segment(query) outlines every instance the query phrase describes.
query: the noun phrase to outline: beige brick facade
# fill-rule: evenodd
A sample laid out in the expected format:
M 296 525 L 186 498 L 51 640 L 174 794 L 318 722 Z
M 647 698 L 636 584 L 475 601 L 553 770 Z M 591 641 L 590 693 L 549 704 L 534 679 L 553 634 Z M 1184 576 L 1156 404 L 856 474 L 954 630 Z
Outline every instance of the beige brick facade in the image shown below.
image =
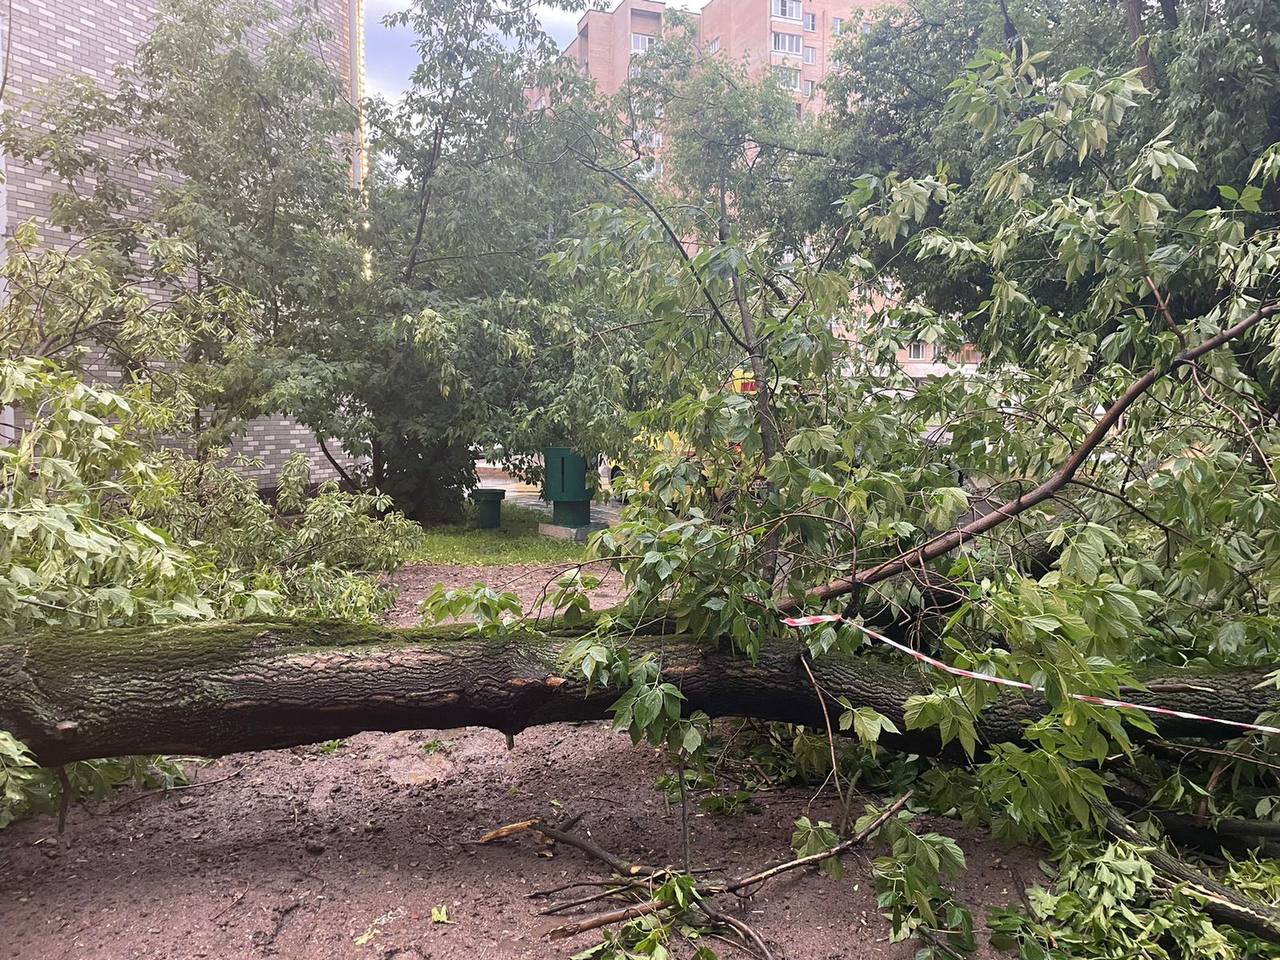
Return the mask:
M 46 84 L 81 74 L 111 89 L 115 67 L 131 58 L 138 44 L 148 35 L 159 7 L 155 0 L 12 0 L 12 23 L 3 23 L 9 52 L 4 107 L 23 111 L 24 106 L 38 103 Z M 271 487 L 281 464 L 296 451 L 308 454 L 317 480 L 337 477 L 309 430 L 286 416 L 271 416 L 252 421 L 230 450 L 230 458 L 262 462 L 262 466 L 241 467 L 264 487 Z M 7 239 L 21 222 L 35 221 L 47 246 L 68 246 L 77 239 L 50 226 L 51 197 L 62 187 L 43 168 L 0 156 L 4 179 L 0 189 L 0 221 Z M 328 28 L 329 38 L 317 53 L 347 84 L 354 104 L 363 96 L 363 0 L 317 0 L 316 13 Z M 145 194 L 153 177 L 121 168 L 115 172 L 121 181 Z M 108 136 L 95 145 L 109 155 L 130 146 L 121 138 Z M 363 177 L 363 149 L 356 151 L 352 177 Z M 96 370 L 98 379 L 112 380 L 109 371 Z M 6 426 L 6 416 L 0 415 L 0 431 Z M 294 6 L 287 0 L 279 0 L 287 8 Z

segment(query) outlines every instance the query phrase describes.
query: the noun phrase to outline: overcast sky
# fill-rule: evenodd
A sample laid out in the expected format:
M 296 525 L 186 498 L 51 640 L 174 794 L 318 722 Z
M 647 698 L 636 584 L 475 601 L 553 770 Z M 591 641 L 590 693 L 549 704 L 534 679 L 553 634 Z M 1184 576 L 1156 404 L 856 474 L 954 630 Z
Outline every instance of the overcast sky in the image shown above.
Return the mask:
M 407 5 L 408 0 L 365 0 L 366 52 L 366 82 L 369 93 L 393 97 L 403 90 L 410 72 L 416 64 L 416 55 L 412 47 L 412 32 L 405 28 L 391 30 L 382 25 L 382 18 L 388 13 L 401 9 Z M 545 7 L 539 7 L 543 27 L 563 47 L 572 40 L 581 13 L 571 12 Z M 672 6 L 695 9 L 700 8 L 706 0 L 676 0 Z

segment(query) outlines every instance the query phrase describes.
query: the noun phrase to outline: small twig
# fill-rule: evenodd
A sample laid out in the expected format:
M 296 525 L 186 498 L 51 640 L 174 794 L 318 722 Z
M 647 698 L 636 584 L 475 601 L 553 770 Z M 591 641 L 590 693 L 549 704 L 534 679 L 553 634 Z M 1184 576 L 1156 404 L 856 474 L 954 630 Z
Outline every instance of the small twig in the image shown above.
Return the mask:
M 1161 748 L 1173 748 L 1188 752 L 1197 752 L 1226 757 L 1230 757 L 1242 762 L 1246 762 L 1274 770 L 1280 771 L 1280 766 L 1249 754 L 1240 753 L 1203 746 L 1179 743 L 1165 740 L 1151 740 L 1152 745 Z
M 903 808 L 913 795 L 914 790 L 909 790 L 881 813 L 874 821 L 852 837 L 824 851 L 789 861 L 732 882 L 721 888 L 724 892 L 734 893 L 745 888 L 765 881 L 786 872 L 822 862 L 830 858 L 841 854 L 863 842 Z
M 556 904 L 537 912 L 541 915 L 546 916 L 557 914 L 576 907 L 583 906 L 635 889 L 635 884 L 622 884 L 612 883 L 609 889 L 572 901 Z
M 59 765 L 55 770 L 60 787 L 60 796 L 58 822 L 58 834 L 62 836 L 64 832 L 71 796 L 71 787 L 65 765 Z
M 113 814 L 139 801 L 149 797 L 167 793 L 216 785 L 232 779 L 243 772 L 245 768 L 241 767 L 223 777 L 208 781 L 204 781 L 185 784 L 178 784 L 149 791 L 136 795 L 109 809 L 107 814 Z
M 526 895 L 526 899 L 537 899 L 549 896 L 579 887 L 615 887 L 619 885 L 619 881 L 614 879 L 608 880 L 580 880 L 567 883 L 548 889 L 535 891 Z
M 678 771 L 679 779 L 681 810 L 681 822 L 683 845 L 683 866 L 685 873 L 689 873 L 691 864 L 690 847 L 690 838 L 688 812 L 688 799 L 685 778 L 685 766 L 681 764 Z
M 713 908 L 705 902 L 699 902 L 698 907 L 711 919 L 734 930 L 749 943 L 753 944 L 765 960 L 773 960 L 773 956 L 762 937 L 749 925 L 744 921 Z
M 552 940 L 568 939 L 581 933 L 655 913 L 671 906 L 664 901 L 650 900 L 633 906 L 595 915 L 576 922 L 555 927 L 546 932 L 547 937 Z
M 704 935 L 720 941 L 733 947 L 741 951 L 751 957 L 756 957 L 757 953 L 747 944 L 715 931 L 709 931 Z
M 257 883 L 251 884 L 247 887 L 220 911 L 209 918 L 209 922 L 213 922 L 219 919 L 243 901 L 248 894 L 266 881 L 260 881 Z
M 913 796 L 912 790 L 896 800 L 856 835 L 822 852 L 782 863 L 726 884 L 698 886 L 698 908 L 709 917 L 733 930 L 758 949 L 765 960 L 774 960 L 762 938 L 745 922 L 716 910 L 708 901 L 719 894 L 735 893 L 764 882 L 778 875 L 835 857 L 862 843 L 902 809 Z M 545 933 L 550 940 L 568 939 L 581 933 L 673 908 L 672 903 L 651 899 L 629 907 L 616 909 L 552 928 Z M 641 871 L 652 875 L 652 870 L 630 864 L 593 843 L 554 827 L 536 825 L 527 827 L 553 839 L 579 848 L 607 864 L 619 874 L 634 876 Z M 556 906 L 543 911 L 543 915 L 607 898 L 636 888 L 639 884 L 622 885 L 614 883 L 611 888 L 574 902 Z
M 589 840 L 575 835 L 564 830 L 544 824 L 538 824 L 530 828 L 560 843 L 575 847 L 607 865 L 621 876 L 636 876 L 651 873 L 652 869 L 636 864 L 630 863 L 615 855 Z
M 1226 758 L 1221 758 L 1215 765 L 1205 786 L 1205 791 L 1200 801 L 1196 818 L 1200 826 L 1207 826 L 1209 818 L 1211 797 L 1222 777 L 1230 769 L 1230 761 Z
M 807 656 L 801 656 L 800 660 L 810 681 L 820 705 L 824 720 L 830 752 L 831 769 L 834 786 L 842 808 L 847 816 L 848 805 L 845 800 L 845 795 L 841 785 L 838 769 L 838 762 L 833 730 L 826 702 L 826 698 L 815 677 L 810 667 Z M 842 821 L 841 832 L 845 829 Z

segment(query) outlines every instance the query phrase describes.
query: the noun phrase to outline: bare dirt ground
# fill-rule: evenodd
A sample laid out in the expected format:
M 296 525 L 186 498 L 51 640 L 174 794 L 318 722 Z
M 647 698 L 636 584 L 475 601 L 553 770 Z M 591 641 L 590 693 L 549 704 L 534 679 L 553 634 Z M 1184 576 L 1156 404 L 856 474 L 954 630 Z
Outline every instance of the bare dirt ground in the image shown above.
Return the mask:
M 574 569 L 572 565 L 554 566 L 519 565 L 472 567 L 415 564 L 404 568 L 395 574 L 394 581 L 400 588 L 400 595 L 395 606 L 387 615 L 387 622 L 397 626 L 410 626 L 419 624 L 418 604 L 439 582 L 451 587 L 468 587 L 480 582 L 518 596 L 526 612 L 533 612 L 536 604 L 547 616 L 553 611 L 547 610 L 546 597 L 551 581 L 566 570 Z M 590 566 L 589 572 L 600 580 L 599 586 L 589 592 L 593 609 L 601 609 L 616 605 L 624 598 L 626 592 L 620 574 L 606 565 L 597 563 Z
M 682 854 L 680 816 L 652 785 L 665 769 L 660 755 L 599 724 L 550 726 L 525 732 L 508 752 L 501 734 L 479 729 L 358 735 L 329 752 L 314 747 L 227 757 L 194 770 L 196 787 L 164 793 L 119 793 L 94 809 L 76 808 L 62 838 L 50 818 L 38 818 L 0 832 L 0 958 L 110 960 L 280 957 L 301 960 L 518 960 L 566 957 L 595 943 L 591 934 L 554 944 L 542 936 L 553 921 L 536 913 L 548 901 L 529 899 L 532 892 L 603 875 L 601 866 L 571 847 L 549 848 L 531 833 L 480 846 L 469 842 L 498 825 L 530 818 L 583 814 L 578 829 L 621 856 L 649 863 L 676 862 Z M 913 957 L 914 945 L 890 943 L 870 885 L 871 849 L 849 855 L 843 880 L 800 871 L 771 882 L 737 912 L 762 934 L 780 960 L 882 960 Z M 833 797 L 796 789 L 762 796 L 759 814 L 692 817 L 693 860 L 735 875 L 787 857 L 792 822 L 798 815 L 832 819 Z M 1015 902 L 1023 885 L 1037 878 L 1033 854 L 1009 851 L 955 824 L 936 825 L 960 840 L 971 865 L 956 893 L 975 907 Z M 406 594 L 430 588 L 441 574 L 470 583 L 476 570 L 406 571 Z M 713 942 L 722 957 L 747 957 L 743 950 Z M 432 922 L 432 908 L 446 906 L 449 923 Z M 672 956 L 689 956 L 693 948 L 677 943 Z

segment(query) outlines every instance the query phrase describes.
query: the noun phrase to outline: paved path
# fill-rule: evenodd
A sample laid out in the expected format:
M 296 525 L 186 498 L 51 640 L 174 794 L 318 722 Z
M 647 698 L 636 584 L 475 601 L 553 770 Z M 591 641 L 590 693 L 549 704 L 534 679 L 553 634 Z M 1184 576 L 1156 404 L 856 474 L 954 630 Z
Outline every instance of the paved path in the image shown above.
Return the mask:
M 504 489 L 507 494 L 504 502 L 539 511 L 550 516 L 552 508 L 550 503 L 541 499 L 539 486 L 525 483 L 508 475 L 495 465 L 479 460 L 476 465 L 481 487 Z M 591 507 L 591 519 L 593 523 L 617 524 L 619 518 L 621 504 L 614 500 L 603 502 L 596 500 Z

